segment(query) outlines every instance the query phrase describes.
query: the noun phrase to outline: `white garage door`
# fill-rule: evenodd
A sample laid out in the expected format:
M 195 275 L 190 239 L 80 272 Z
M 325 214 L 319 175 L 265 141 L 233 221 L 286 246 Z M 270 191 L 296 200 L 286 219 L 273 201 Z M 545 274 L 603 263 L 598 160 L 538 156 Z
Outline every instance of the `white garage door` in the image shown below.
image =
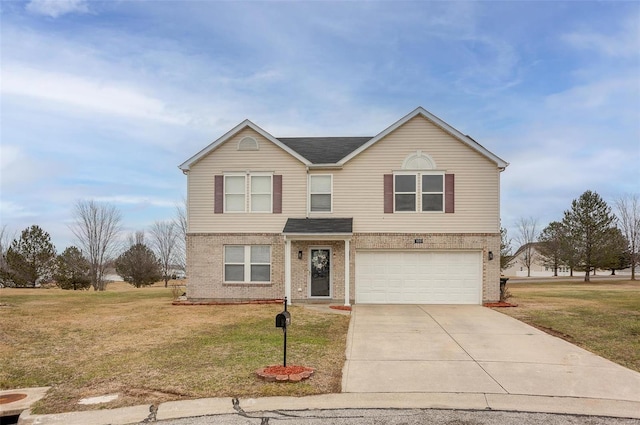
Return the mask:
M 481 252 L 389 251 L 356 252 L 356 303 L 371 304 L 480 304 L 482 283 L 481 265 Z

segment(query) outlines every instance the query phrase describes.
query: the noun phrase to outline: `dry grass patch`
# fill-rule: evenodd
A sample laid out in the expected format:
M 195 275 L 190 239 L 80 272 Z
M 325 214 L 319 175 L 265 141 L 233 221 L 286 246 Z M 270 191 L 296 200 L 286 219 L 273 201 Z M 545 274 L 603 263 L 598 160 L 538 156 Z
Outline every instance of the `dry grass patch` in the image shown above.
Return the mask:
M 508 301 L 518 304 L 517 308 L 497 310 L 563 338 L 590 351 L 634 370 L 640 371 L 640 282 L 603 280 L 588 283 L 576 282 L 554 282 L 515 284 L 510 284 L 509 288 L 514 297 Z
M 267 383 L 254 376 L 255 369 L 282 362 L 282 331 L 274 327 L 275 315 L 283 309 L 281 305 L 199 306 L 171 306 L 172 290 L 161 286 L 137 289 L 123 284 L 110 286 L 106 292 L 80 291 L 64 291 L 57 289 L 0 289 L 0 356 L 3 365 L 0 371 L 0 389 L 39 386 L 54 386 L 47 396 L 34 407 L 37 414 L 156 403 L 178 399 L 229 396 L 246 397 L 281 395 L 307 395 L 340 391 L 349 316 L 316 312 L 296 306 L 291 307 L 292 323 L 288 335 L 288 363 L 314 367 L 318 371 L 310 380 L 295 384 Z M 76 403 L 82 398 L 102 395 L 119 392 L 119 399 L 106 405 L 82 406 Z

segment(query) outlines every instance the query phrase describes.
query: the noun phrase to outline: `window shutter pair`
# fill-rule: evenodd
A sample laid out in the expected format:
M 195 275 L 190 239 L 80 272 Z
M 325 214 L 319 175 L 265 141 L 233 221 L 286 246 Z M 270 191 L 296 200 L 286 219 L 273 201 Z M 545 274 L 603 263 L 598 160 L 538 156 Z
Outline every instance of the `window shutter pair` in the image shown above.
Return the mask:
M 214 181 L 214 213 L 219 214 L 224 212 L 224 175 L 216 175 Z M 273 187 L 272 198 L 273 200 L 272 213 L 282 213 L 282 175 L 273 175 L 272 182 Z
M 454 174 L 445 174 L 445 191 L 444 195 L 445 199 L 445 213 L 454 213 L 455 209 L 455 183 Z M 393 191 L 393 174 L 384 174 L 384 213 L 393 213 L 394 192 Z

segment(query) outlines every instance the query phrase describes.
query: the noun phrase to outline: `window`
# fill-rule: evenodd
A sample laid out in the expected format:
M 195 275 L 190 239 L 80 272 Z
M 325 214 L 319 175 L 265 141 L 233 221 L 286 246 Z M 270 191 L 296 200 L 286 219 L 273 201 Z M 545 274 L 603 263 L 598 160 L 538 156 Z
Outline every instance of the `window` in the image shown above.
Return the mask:
M 444 203 L 444 182 L 443 175 L 440 174 L 436 175 L 422 174 L 422 211 L 433 211 L 442 212 Z
M 258 176 L 252 175 L 250 179 L 251 193 L 251 212 L 271 212 L 272 208 L 271 204 L 272 200 L 271 193 L 272 195 L 272 177 L 269 175 Z
M 228 245 L 224 247 L 224 282 L 233 283 L 266 283 L 270 282 L 270 245 L 252 245 L 244 246 Z
M 394 174 L 394 206 L 396 212 L 414 212 L 418 211 L 429 212 L 444 212 L 444 174 L 422 173 L 417 173 L 405 174 Z M 420 193 L 420 197 L 416 196 Z
M 247 204 L 250 212 L 272 212 L 272 194 L 273 190 L 272 175 L 268 174 L 255 174 L 247 175 L 229 174 L 224 176 L 224 212 L 247 212 Z
M 416 211 L 416 175 L 412 174 L 410 175 L 396 175 L 394 183 L 395 203 L 395 211 Z
M 310 175 L 310 212 L 332 212 L 332 175 Z
M 224 179 L 225 201 L 224 199 L 225 212 L 246 212 L 245 191 L 245 175 L 225 175 Z

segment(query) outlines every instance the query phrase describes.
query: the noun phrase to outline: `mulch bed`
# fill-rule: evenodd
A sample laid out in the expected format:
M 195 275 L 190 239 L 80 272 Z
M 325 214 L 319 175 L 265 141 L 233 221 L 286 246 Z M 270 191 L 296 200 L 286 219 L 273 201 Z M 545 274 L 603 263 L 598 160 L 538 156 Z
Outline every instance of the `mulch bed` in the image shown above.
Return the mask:
M 308 367 L 296 365 L 290 366 L 272 365 L 267 367 L 256 370 L 256 373 L 259 377 L 264 379 L 269 382 L 299 382 L 310 377 L 315 373 L 315 369 Z
M 252 300 L 231 302 L 217 301 L 205 301 L 201 302 L 187 301 L 173 301 L 171 305 L 197 306 L 198 305 L 237 305 L 260 304 L 283 304 L 284 300 L 282 299 L 265 299 L 261 300 Z
M 351 306 L 347 306 L 331 305 L 330 308 L 333 309 L 337 310 L 350 311 L 352 310 Z
M 519 305 L 506 302 L 494 302 L 492 303 L 484 303 L 483 306 L 488 307 L 516 307 Z

